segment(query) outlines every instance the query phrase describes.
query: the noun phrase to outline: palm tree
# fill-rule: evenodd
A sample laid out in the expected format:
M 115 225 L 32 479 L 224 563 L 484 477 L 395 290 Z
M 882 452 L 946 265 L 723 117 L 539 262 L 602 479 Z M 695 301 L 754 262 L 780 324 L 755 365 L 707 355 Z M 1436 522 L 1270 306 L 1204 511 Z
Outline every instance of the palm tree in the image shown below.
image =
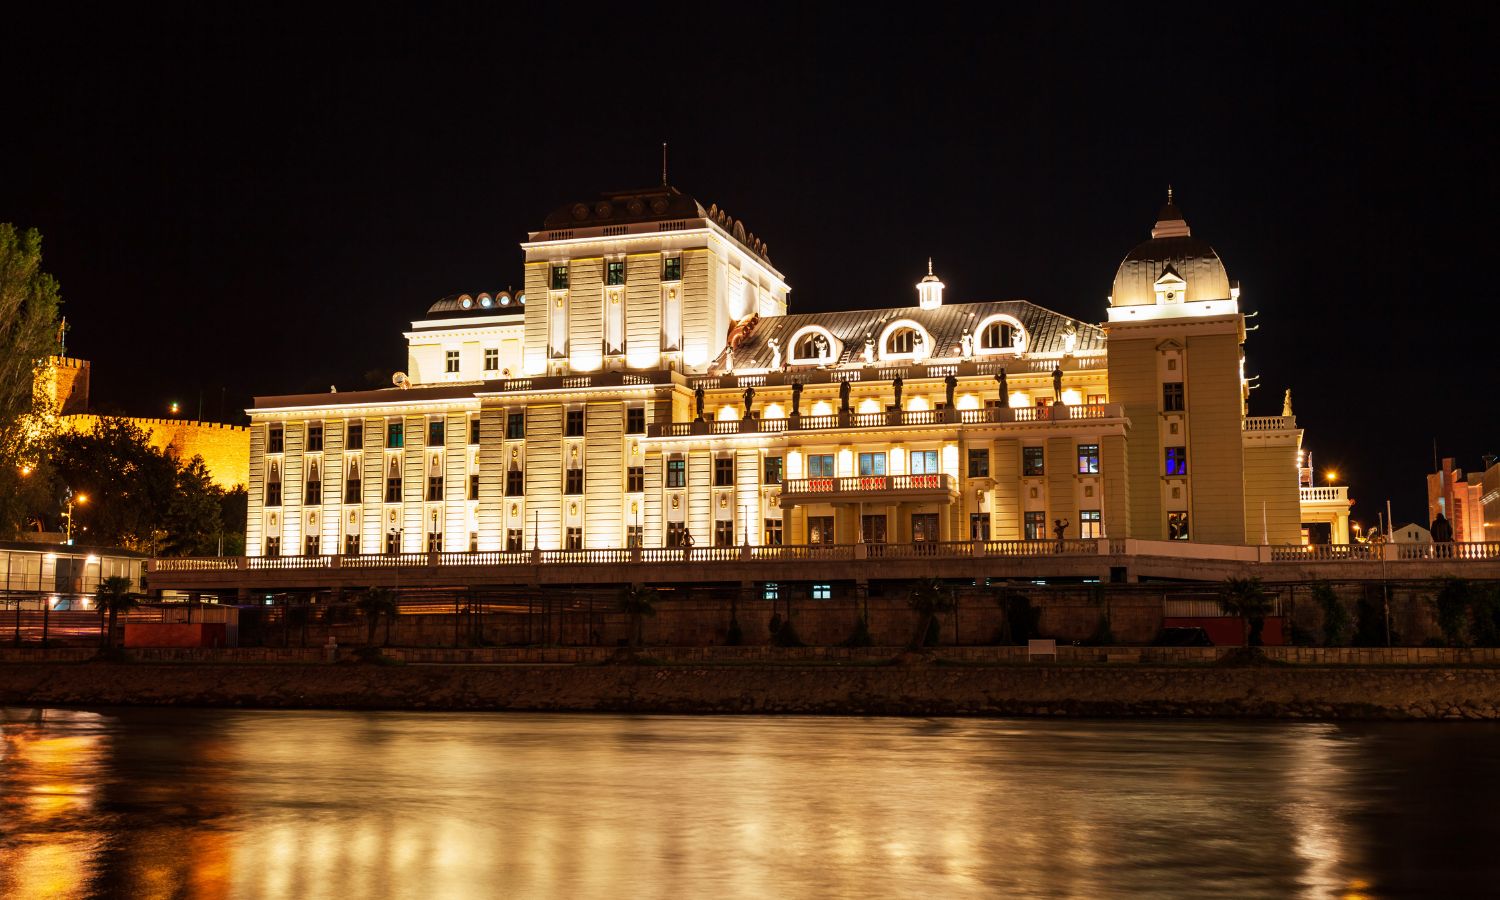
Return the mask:
M 916 652 L 925 645 L 928 633 L 934 621 L 939 615 L 953 611 L 956 607 L 956 599 L 952 591 L 935 577 L 914 582 L 908 598 L 908 606 L 919 614 L 918 624 L 908 648 Z
M 1245 646 L 1261 646 L 1261 631 L 1266 617 L 1272 609 L 1272 595 L 1265 591 L 1258 577 L 1242 578 L 1229 577 L 1221 587 L 1219 601 L 1220 608 L 1226 615 L 1240 617 L 1244 624 L 1243 629 Z
M 371 587 L 362 593 L 355 601 L 355 605 L 366 618 L 367 630 L 367 647 L 373 647 L 377 628 L 382 615 L 392 620 L 398 613 L 397 593 L 390 588 L 382 587 Z
M 101 635 L 101 649 L 108 649 L 113 646 L 117 617 L 120 612 L 127 612 L 137 607 L 139 603 L 137 596 L 131 592 L 132 581 L 126 576 L 111 576 L 103 579 L 96 590 L 95 600 L 102 619 L 107 615 L 107 628 Z
M 642 646 L 643 617 L 654 616 L 656 612 L 655 603 L 661 599 L 656 588 L 632 585 L 621 589 L 617 605 L 618 609 L 630 616 L 630 637 L 632 646 Z

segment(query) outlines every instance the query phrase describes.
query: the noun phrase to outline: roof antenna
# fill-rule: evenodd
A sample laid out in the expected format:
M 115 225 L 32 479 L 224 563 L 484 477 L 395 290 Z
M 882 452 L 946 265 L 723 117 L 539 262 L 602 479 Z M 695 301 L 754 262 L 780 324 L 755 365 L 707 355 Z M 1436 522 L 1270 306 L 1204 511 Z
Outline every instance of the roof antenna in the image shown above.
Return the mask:
M 662 147 L 662 184 L 664 187 L 668 185 L 667 164 L 667 142 L 663 142 Z
M 1169 183 L 1167 195 L 1168 205 L 1173 205 L 1173 188 Z

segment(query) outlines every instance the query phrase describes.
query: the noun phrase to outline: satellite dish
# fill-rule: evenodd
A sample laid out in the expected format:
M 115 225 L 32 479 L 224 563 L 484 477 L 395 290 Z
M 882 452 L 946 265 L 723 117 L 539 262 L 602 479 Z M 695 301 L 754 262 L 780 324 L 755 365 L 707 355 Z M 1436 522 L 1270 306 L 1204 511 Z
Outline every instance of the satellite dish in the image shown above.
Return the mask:
M 392 378 L 392 382 L 396 387 L 404 389 L 408 387 L 409 381 L 407 375 L 403 372 L 398 371 L 393 374 Z

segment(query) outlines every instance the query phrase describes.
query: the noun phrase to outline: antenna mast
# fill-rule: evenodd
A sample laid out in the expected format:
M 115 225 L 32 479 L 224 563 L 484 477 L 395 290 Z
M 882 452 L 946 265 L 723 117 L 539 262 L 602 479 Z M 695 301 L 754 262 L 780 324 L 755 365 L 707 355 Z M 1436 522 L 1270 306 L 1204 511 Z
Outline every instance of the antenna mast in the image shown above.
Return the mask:
M 662 142 L 662 185 L 667 187 L 668 181 L 668 170 L 667 161 L 668 163 L 667 151 L 668 147 L 667 142 Z

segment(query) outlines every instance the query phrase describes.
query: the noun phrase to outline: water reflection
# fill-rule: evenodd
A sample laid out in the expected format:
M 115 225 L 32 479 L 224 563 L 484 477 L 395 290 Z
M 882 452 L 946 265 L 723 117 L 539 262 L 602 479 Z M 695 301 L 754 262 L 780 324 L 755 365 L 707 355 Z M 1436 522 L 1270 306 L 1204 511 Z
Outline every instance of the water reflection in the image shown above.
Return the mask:
M 1497 874 L 1486 854 L 1463 850 L 1500 838 L 1494 814 L 1500 730 L 1483 725 L 1343 726 L 1292 723 L 1094 722 L 322 713 L 312 712 L 10 710 L 0 720 L 0 897 L 262 897 L 715 896 L 1369 896 L 1476 893 Z

